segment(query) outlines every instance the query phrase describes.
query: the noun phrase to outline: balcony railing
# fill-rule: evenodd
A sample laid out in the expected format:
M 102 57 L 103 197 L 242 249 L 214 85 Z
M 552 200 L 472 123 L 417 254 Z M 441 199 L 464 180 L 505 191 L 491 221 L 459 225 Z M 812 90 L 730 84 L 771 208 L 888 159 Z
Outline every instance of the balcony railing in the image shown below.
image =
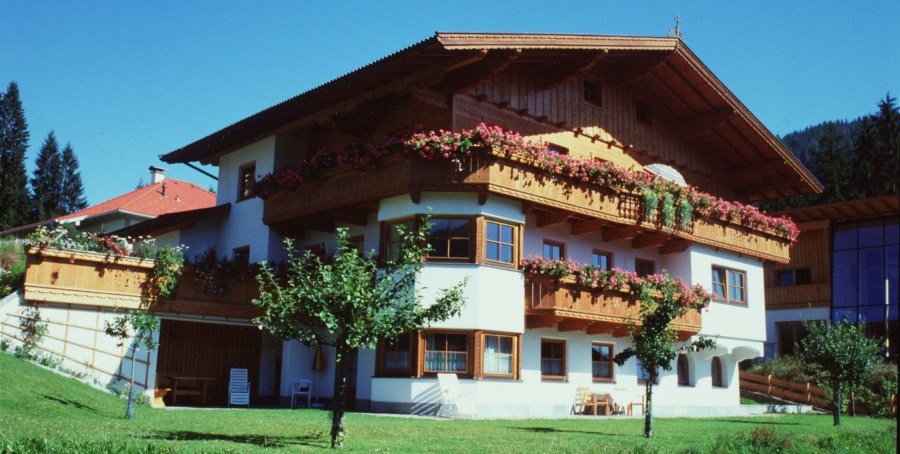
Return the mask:
M 161 299 L 154 305 L 153 310 L 157 312 L 168 312 L 182 314 L 250 319 L 260 314 L 260 310 L 252 305 L 252 299 L 258 296 L 259 292 L 257 283 L 252 274 L 242 278 L 232 277 L 227 277 L 225 282 L 211 283 L 200 276 L 195 266 L 185 265 L 178 287 L 176 295 L 170 299 Z
M 626 336 L 629 323 L 639 324 L 639 301 L 625 291 L 592 291 L 578 285 L 572 280 L 554 280 L 541 278 L 525 277 L 525 312 L 529 327 L 548 327 L 555 326 L 562 331 L 571 330 L 584 330 L 589 334 L 611 334 L 617 337 Z M 684 340 L 691 336 L 700 332 L 702 321 L 700 312 L 693 309 L 672 321 L 672 327 L 677 331 L 679 340 Z
M 828 307 L 831 299 L 831 287 L 829 283 L 819 283 L 815 284 L 788 286 L 766 287 L 765 291 L 766 295 L 766 305 L 767 309 L 782 309 L 812 307 Z
M 339 168 L 313 182 L 302 184 L 295 190 L 275 193 L 267 198 L 264 205 L 264 222 L 273 227 L 291 225 L 298 220 L 319 220 L 323 213 L 335 213 L 349 207 L 372 207 L 381 198 L 407 194 L 415 201 L 422 191 L 462 191 L 478 193 L 480 198 L 493 194 L 524 201 L 537 205 L 569 212 L 574 216 L 602 221 L 612 225 L 630 225 L 649 231 L 663 232 L 671 237 L 781 263 L 788 263 L 790 241 L 771 233 L 721 220 L 695 218 L 689 228 L 666 227 L 643 219 L 643 201 L 639 195 L 613 191 L 585 185 L 580 185 L 549 177 L 539 169 L 521 160 L 494 150 L 466 160 L 458 164 L 445 161 L 430 161 L 393 155 L 380 163 L 375 170 L 361 171 Z
M 154 264 L 152 260 L 124 257 L 99 253 L 50 249 L 41 249 L 32 247 L 27 250 L 27 264 L 24 288 L 24 298 L 29 301 L 123 308 L 130 309 L 141 306 L 142 295 L 150 280 Z

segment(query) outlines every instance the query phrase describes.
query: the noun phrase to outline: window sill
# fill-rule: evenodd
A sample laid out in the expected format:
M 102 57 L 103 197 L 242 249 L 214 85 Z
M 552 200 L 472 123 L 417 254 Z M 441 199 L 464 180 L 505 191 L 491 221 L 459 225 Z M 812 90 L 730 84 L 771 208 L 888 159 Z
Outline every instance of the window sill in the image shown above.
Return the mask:
M 748 306 L 749 305 L 745 302 L 738 302 L 726 300 L 716 299 L 715 298 L 711 301 L 713 302 L 721 304 L 730 305 L 728 306 L 742 307 L 747 308 Z
M 592 378 L 593 383 L 603 383 L 614 384 L 617 382 L 612 378 Z
M 541 379 L 543 381 L 562 382 L 566 382 L 568 381 L 566 377 L 564 376 L 543 376 L 542 374 Z

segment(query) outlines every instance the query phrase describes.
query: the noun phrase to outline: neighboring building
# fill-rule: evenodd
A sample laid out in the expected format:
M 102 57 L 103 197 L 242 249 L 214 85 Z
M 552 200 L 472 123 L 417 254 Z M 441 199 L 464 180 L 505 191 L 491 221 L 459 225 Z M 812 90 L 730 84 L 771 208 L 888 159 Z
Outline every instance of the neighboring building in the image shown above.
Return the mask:
M 39 226 L 55 223 L 72 223 L 81 231 L 100 233 L 109 233 L 156 217 L 163 214 L 193 210 L 215 206 L 216 202 L 216 195 L 191 183 L 170 178 L 166 179 L 164 169 L 150 166 L 151 183 L 114 198 L 73 213 L 10 229 L 0 232 L 0 237 L 9 236 L 23 237 L 32 232 Z
M 577 386 L 587 385 L 626 404 L 643 393 L 641 366 L 633 359 L 620 368 L 611 362 L 612 356 L 629 345 L 626 328 L 634 297 L 582 291 L 567 282 L 553 283 L 523 273 L 517 264 L 526 257 L 563 258 L 644 273 L 662 272 L 712 290 L 717 297 L 708 310 L 681 317 L 675 327 L 682 342 L 698 334 L 717 336 L 716 350 L 687 354 L 660 378 L 653 405 L 658 414 L 736 414 L 740 409 L 736 363 L 762 354 L 765 337 L 763 262 L 789 262 L 790 235 L 765 226 L 695 214 L 687 225 L 667 227 L 644 218 L 641 195 L 558 177 L 511 149 L 490 150 L 452 163 L 391 155 L 368 167 L 363 160 L 323 171 L 320 178 L 301 184 L 284 168 L 306 162 L 320 149 L 341 150 L 353 143 L 380 144 L 383 138 L 417 130 L 464 130 L 486 123 L 518 131 L 527 139 L 546 144 L 549 153 L 576 159 L 665 175 L 722 198 L 741 202 L 821 191 L 820 184 L 679 39 L 568 35 L 438 33 L 433 37 L 238 122 L 162 157 L 167 163 L 198 162 L 219 166 L 218 208 L 200 211 L 204 218 L 196 222 L 190 214 L 164 216 L 127 231 L 188 236 L 195 254 L 207 246 L 238 262 L 281 261 L 283 236 L 296 237 L 299 246 L 334 252 L 334 227 L 345 226 L 363 249 L 391 254 L 392 226 L 431 211 L 435 214 L 431 241 L 437 247 L 422 271 L 421 284 L 431 292 L 468 277 L 467 302 L 461 315 L 373 350 L 359 351 L 351 361 L 351 401 L 358 409 L 423 414 L 434 413 L 440 400 L 435 373 L 457 372 L 464 392 L 474 399 L 479 416 L 546 416 L 569 414 Z M 218 377 L 212 402 L 224 402 L 223 385 L 230 367 L 250 368 L 254 402 L 286 400 L 294 380 L 312 378 L 317 399 L 330 398 L 333 380 L 333 351 L 306 347 L 270 337 L 251 323 L 253 289 L 244 281 L 233 281 L 229 293 L 212 298 L 197 288 L 197 274 L 181 279 L 179 296 L 154 308 L 162 320 L 159 353 L 147 356 L 146 384 L 160 389 L 166 376 Z M 273 183 L 291 186 L 290 190 L 268 187 L 266 199 L 253 197 L 256 178 L 278 171 Z
M 766 357 L 770 358 L 795 353 L 797 344 L 804 334 L 803 321 L 823 320 L 863 322 L 867 324 L 869 334 L 884 338 L 886 329 L 890 342 L 890 356 L 896 359 L 898 335 L 898 285 L 900 237 L 900 195 L 894 194 L 857 200 L 798 208 L 784 212 L 797 222 L 801 232 L 788 264 L 768 264 L 765 271 L 767 332 Z

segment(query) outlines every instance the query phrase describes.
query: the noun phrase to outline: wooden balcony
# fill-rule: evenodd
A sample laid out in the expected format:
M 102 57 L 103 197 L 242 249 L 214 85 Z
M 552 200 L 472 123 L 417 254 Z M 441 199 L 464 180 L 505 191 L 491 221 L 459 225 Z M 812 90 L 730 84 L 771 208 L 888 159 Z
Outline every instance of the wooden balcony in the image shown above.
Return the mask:
M 27 301 L 125 308 L 131 309 L 140 307 L 142 293 L 150 278 L 154 261 L 89 252 L 71 251 L 52 249 L 40 249 L 33 247 L 27 250 L 27 264 L 24 288 L 24 296 Z
M 766 309 L 784 309 L 818 307 L 830 307 L 831 295 L 831 287 L 829 283 L 820 283 L 818 284 L 788 286 L 766 287 L 765 292 Z
M 219 292 L 211 291 L 208 284 L 199 278 L 196 268 L 187 264 L 179 281 L 177 292 L 173 299 L 160 299 L 153 307 L 154 312 L 162 312 L 191 315 L 222 317 L 249 319 L 261 314 L 261 311 L 250 302 L 259 294 L 257 283 L 252 275 L 240 279 L 231 277 L 218 285 L 224 285 L 226 291 Z
M 585 330 L 588 334 L 611 334 L 615 337 L 623 337 L 628 335 L 628 324 L 637 321 L 639 316 L 639 303 L 636 298 L 623 291 L 591 291 L 579 286 L 572 280 L 551 280 L 525 277 L 525 304 L 526 324 L 528 328 L 551 327 L 555 325 L 559 331 Z M 685 340 L 691 336 L 700 332 L 702 321 L 700 312 L 692 310 L 672 321 L 672 326 L 677 331 L 679 340 Z
M 415 203 L 422 191 L 458 191 L 477 192 L 481 201 L 491 194 L 524 201 L 532 206 L 567 214 L 563 219 L 583 225 L 597 225 L 596 229 L 626 226 L 633 230 L 627 234 L 612 234 L 610 238 L 634 238 L 642 232 L 651 234 L 643 245 L 659 245 L 662 253 L 682 251 L 692 242 L 781 263 L 788 263 L 790 242 L 773 234 L 718 220 L 696 219 L 688 230 L 669 228 L 643 220 L 643 202 L 638 194 L 623 194 L 555 179 L 521 159 L 496 150 L 482 156 L 469 159 L 459 165 L 446 161 L 426 161 L 419 159 L 406 159 L 398 155 L 391 156 L 373 169 L 358 171 L 338 169 L 311 183 L 306 183 L 296 190 L 273 194 L 265 201 L 263 221 L 284 234 L 299 225 L 318 225 L 333 226 L 334 222 L 365 223 L 365 213 L 376 208 L 379 199 L 408 193 Z

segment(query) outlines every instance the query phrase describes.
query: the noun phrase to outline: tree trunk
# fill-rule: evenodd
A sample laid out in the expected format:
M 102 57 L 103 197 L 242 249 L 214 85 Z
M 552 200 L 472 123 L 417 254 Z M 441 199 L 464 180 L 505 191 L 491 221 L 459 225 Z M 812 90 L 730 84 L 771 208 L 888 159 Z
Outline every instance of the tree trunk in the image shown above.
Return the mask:
M 127 407 L 126 408 L 125 419 L 133 419 L 135 411 L 135 405 L 134 386 L 135 382 L 134 378 L 135 360 L 135 349 L 133 346 L 131 349 L 131 362 L 130 383 L 129 390 Z
M 849 392 L 850 403 L 849 408 L 849 414 L 852 418 L 856 416 L 855 401 L 855 387 L 853 383 L 850 383 Z
M 836 379 L 832 379 L 833 391 L 833 399 L 835 407 L 833 413 L 834 426 L 840 426 L 841 399 L 840 382 Z
M 645 383 L 645 392 L 646 398 L 645 407 L 646 405 L 645 412 L 644 433 L 645 437 L 652 437 L 653 433 L 653 417 L 652 394 L 652 385 L 656 378 L 656 371 L 650 371 L 649 376 Z
M 349 358 L 349 349 L 342 338 L 336 342 L 336 362 L 334 388 L 333 392 L 332 409 L 331 448 L 344 448 L 344 431 L 343 420 L 345 408 L 346 372 L 347 361 Z

